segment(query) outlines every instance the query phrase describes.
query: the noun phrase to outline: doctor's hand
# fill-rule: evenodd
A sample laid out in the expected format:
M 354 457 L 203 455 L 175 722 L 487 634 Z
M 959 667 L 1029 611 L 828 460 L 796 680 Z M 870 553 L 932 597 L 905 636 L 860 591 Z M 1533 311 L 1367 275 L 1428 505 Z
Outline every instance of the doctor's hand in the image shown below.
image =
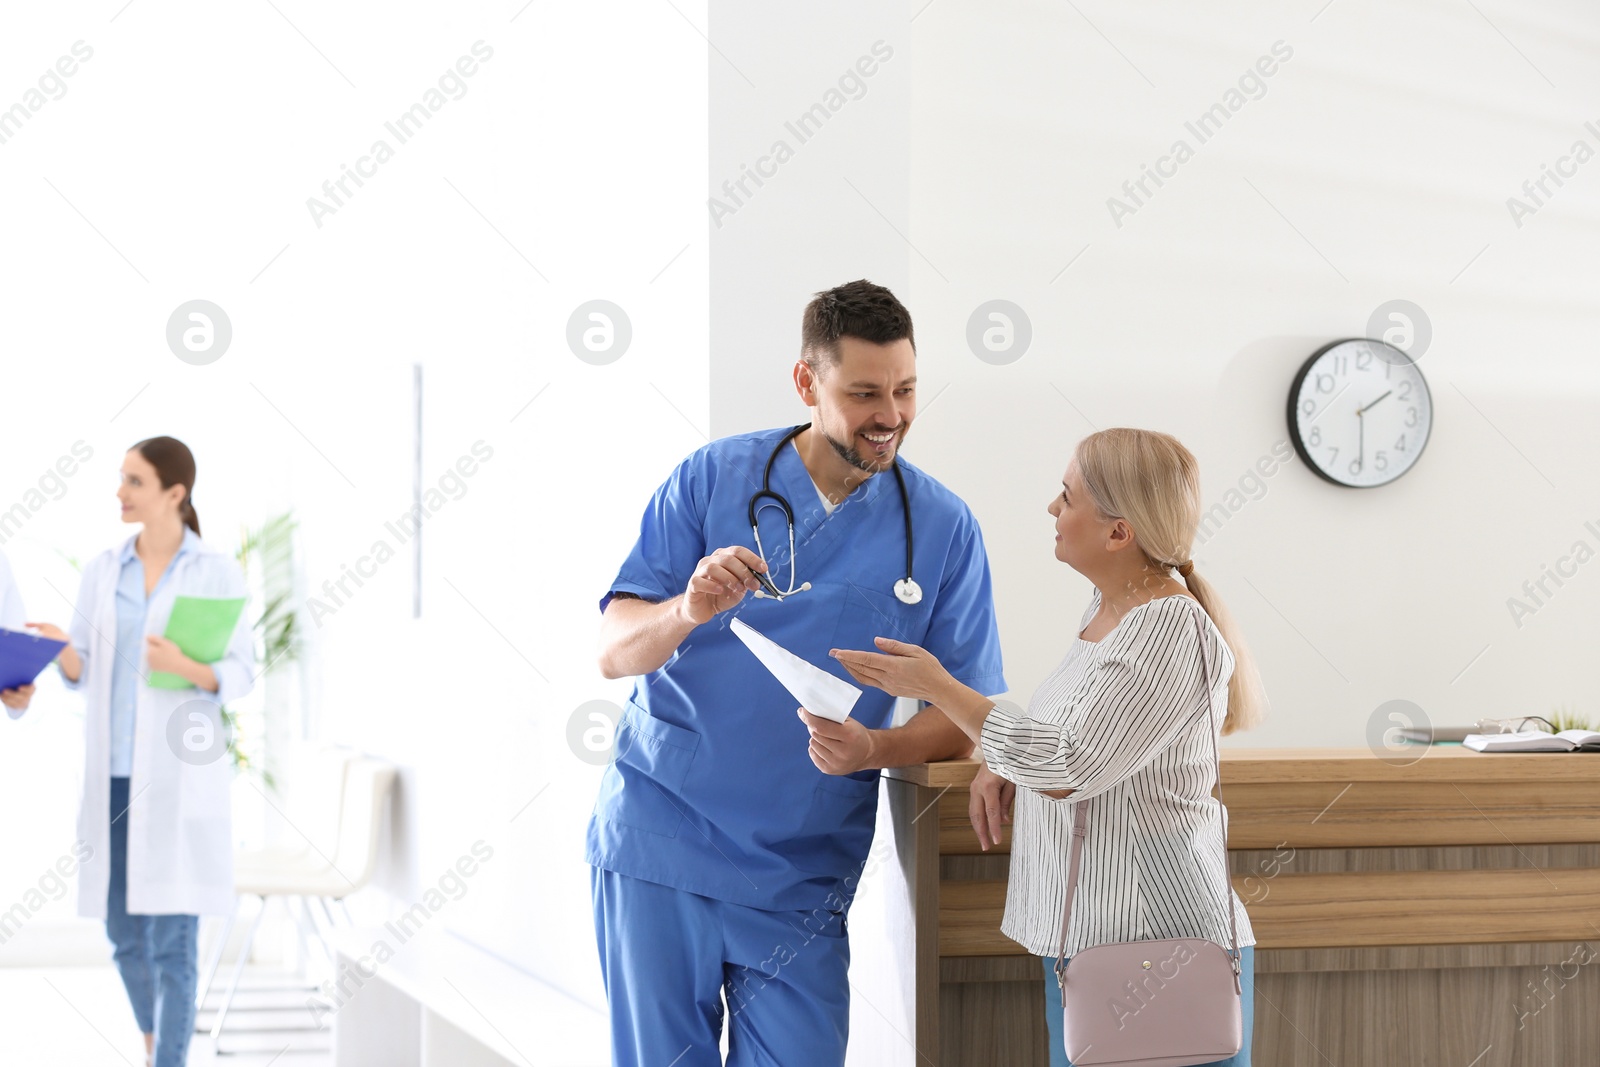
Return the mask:
M 809 755 L 813 763 L 826 774 L 844 775 L 874 767 L 873 756 L 875 746 L 871 731 L 853 718 L 840 723 L 811 714 L 802 707 L 796 710 L 810 733 Z
M 946 690 L 955 681 L 934 655 L 919 646 L 879 636 L 874 640 L 880 652 L 872 652 L 832 649 L 829 654 L 841 663 L 856 680 L 883 690 L 894 696 L 912 698 L 935 704 L 939 703 L 938 694 Z
M 15 711 L 22 711 L 28 707 L 36 687 L 33 683 L 13 689 L 0 690 L 0 704 Z
M 717 614 L 736 606 L 747 592 L 761 588 L 761 584 L 753 575 L 767 571 L 767 566 L 755 552 L 743 546 L 718 548 L 712 554 L 701 559 L 686 587 L 682 600 L 682 610 L 686 617 L 696 625 L 704 624 Z
M 174 642 L 164 637 L 153 635 L 147 635 L 147 660 L 150 670 L 181 674 L 191 661 Z
M 1003 834 L 1002 825 L 1013 822 L 1013 808 L 1016 792 L 1015 784 L 995 774 L 981 763 L 969 788 L 969 817 L 983 852 L 1001 843 Z

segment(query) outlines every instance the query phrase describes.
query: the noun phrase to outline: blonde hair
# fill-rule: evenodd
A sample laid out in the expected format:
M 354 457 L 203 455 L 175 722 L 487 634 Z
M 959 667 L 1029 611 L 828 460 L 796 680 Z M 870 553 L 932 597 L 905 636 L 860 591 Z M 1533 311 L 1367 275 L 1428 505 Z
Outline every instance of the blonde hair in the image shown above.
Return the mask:
M 1180 569 L 1180 576 L 1220 632 L 1234 655 L 1235 667 L 1229 683 L 1228 707 L 1221 733 L 1226 734 L 1256 726 L 1266 713 L 1266 697 L 1259 673 L 1237 624 L 1213 587 L 1194 570 L 1190 552 L 1198 529 L 1201 506 L 1198 464 L 1192 453 L 1170 434 L 1131 428 L 1114 428 L 1093 433 L 1078 443 L 1073 457 L 1084 486 L 1099 512 L 1108 519 L 1123 519 L 1132 527 L 1136 544 L 1154 567 Z

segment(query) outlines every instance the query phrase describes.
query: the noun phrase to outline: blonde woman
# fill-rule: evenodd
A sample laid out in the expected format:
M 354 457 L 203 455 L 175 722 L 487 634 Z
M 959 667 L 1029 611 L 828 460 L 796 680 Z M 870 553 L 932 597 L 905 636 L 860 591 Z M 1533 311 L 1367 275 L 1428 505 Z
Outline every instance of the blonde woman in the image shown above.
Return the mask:
M 1216 782 L 1210 732 L 1225 734 L 1255 725 L 1265 708 L 1259 677 L 1230 615 L 1189 558 L 1200 515 L 1198 465 L 1190 452 L 1171 435 L 1136 429 L 1110 429 L 1081 440 L 1049 511 L 1055 521 L 1055 557 L 1090 579 L 1096 589 L 1061 663 L 1038 687 L 1024 715 L 1010 714 L 953 680 L 934 657 L 918 646 L 877 638 L 880 653 L 837 650 L 832 654 L 861 682 L 937 705 L 979 745 L 985 763 L 973 784 L 969 812 L 983 848 L 998 840 L 1014 796 L 1015 822 L 1003 932 L 1044 959 L 1052 1067 L 1068 1063 L 1062 1047 L 1060 993 L 1052 971 L 1063 911 L 1073 805 L 1091 801 L 1081 878 L 1067 940 L 1067 954 L 1106 942 L 1193 936 L 1229 943 L 1223 811 L 1211 794 Z M 1249 1067 L 1253 1012 L 1253 933 L 1242 903 L 1228 887 L 1242 949 L 1244 1047 L 1218 1066 Z M 1202 656 L 1209 670 L 1212 693 L 1204 692 Z

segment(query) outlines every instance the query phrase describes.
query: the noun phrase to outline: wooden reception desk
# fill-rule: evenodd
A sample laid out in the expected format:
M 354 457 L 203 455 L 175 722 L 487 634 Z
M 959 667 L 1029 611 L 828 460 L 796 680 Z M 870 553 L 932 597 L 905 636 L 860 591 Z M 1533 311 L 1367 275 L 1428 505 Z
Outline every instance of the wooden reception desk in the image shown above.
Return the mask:
M 1247 906 L 1257 938 L 1254 1063 L 1271 1067 L 1354 1065 L 1362 1067 L 1493 1067 L 1600 1064 L 1600 959 L 1600 754 L 1482 754 L 1439 745 L 1402 761 L 1361 749 L 1225 749 L 1222 757 L 1233 886 Z M 963 760 L 886 771 L 889 812 L 879 829 L 891 829 L 914 916 L 916 1062 L 932 1067 L 1047 1064 L 1040 963 L 1000 933 L 1010 846 L 981 853 L 967 817 L 968 787 L 976 764 Z

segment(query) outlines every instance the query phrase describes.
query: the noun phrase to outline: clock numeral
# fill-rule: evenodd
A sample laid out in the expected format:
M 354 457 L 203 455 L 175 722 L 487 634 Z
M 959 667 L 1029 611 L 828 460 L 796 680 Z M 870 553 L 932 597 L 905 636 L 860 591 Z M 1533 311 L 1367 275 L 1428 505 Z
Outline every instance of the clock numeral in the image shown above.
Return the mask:
M 1374 357 L 1370 351 L 1364 350 L 1357 353 L 1356 364 L 1358 371 L 1365 371 L 1372 365 Z
M 1349 372 L 1348 356 L 1338 355 L 1333 359 L 1333 369 L 1335 374 L 1341 376 L 1346 376 Z
M 1312 427 L 1308 440 L 1309 445 L 1314 446 L 1321 446 L 1321 440 L 1320 427 Z
M 1388 462 L 1384 450 L 1378 450 L 1375 454 L 1374 460 L 1376 468 L 1381 472 L 1387 470 Z
M 1330 453 L 1329 462 L 1330 468 L 1335 461 L 1336 461 L 1339 450 L 1339 448 L 1335 446 L 1329 446 Z
M 1410 381 L 1404 381 L 1399 385 L 1397 397 L 1400 402 L 1409 402 L 1411 398 L 1412 384 Z
M 1359 475 L 1362 471 L 1362 461 L 1358 458 L 1351 461 L 1348 468 L 1351 475 Z
M 1418 424 L 1418 409 L 1414 406 L 1407 409 L 1407 413 L 1404 424 L 1408 428 L 1415 428 Z
M 1395 444 L 1394 448 L 1398 451 L 1406 451 L 1406 437 L 1403 433 Z
M 1313 415 L 1316 409 L 1316 403 L 1314 399 L 1308 398 L 1301 401 L 1300 409 L 1303 416 L 1309 417 Z
M 1335 381 L 1334 377 L 1329 374 L 1318 374 L 1316 377 L 1316 390 L 1320 393 L 1329 393 L 1333 392 Z

